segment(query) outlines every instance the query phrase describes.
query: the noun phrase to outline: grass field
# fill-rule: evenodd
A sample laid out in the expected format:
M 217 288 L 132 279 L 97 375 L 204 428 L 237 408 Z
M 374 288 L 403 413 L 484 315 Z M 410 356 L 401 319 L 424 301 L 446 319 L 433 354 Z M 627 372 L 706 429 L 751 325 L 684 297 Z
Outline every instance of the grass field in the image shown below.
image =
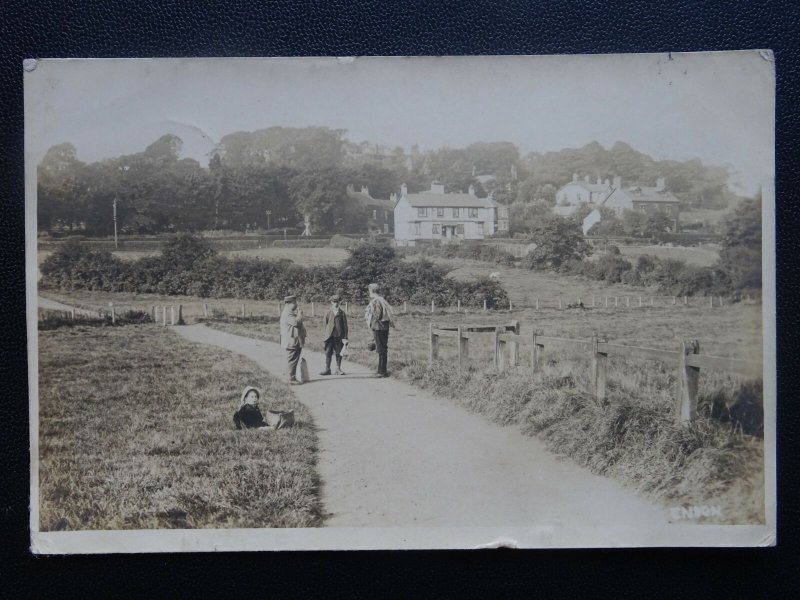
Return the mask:
M 641 255 L 654 255 L 661 259 L 668 259 L 681 260 L 693 265 L 702 266 L 711 266 L 718 260 L 719 254 L 720 246 L 716 244 L 705 244 L 696 247 L 670 246 L 661 246 L 657 245 L 647 246 L 626 246 L 622 245 L 618 247 L 622 255 L 634 261 Z M 598 258 L 601 254 L 597 253 Z
M 308 527 L 321 525 L 318 477 L 316 473 L 316 435 L 310 414 L 282 384 L 255 365 L 231 353 L 190 344 L 169 331 L 151 325 L 95 328 L 79 327 L 39 332 L 40 434 L 40 516 L 41 530 L 266 527 Z M 250 384 L 264 390 L 261 408 L 294 409 L 298 425 L 284 430 L 235 430 L 232 421 L 243 386 Z

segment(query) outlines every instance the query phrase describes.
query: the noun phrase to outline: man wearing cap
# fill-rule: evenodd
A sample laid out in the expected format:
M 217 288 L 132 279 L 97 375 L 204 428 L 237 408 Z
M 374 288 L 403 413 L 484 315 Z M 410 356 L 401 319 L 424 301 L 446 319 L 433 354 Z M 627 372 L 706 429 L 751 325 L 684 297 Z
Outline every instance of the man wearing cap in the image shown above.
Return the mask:
M 392 309 L 388 302 L 379 294 L 379 285 L 371 282 L 368 286 L 370 301 L 365 310 L 365 320 L 368 326 L 372 330 L 374 337 L 374 342 L 378 356 L 377 377 L 390 377 L 387 370 L 389 329 L 394 326 L 394 317 Z
M 287 351 L 289 382 L 291 384 L 297 384 L 301 383 L 296 379 L 296 372 L 306 335 L 306 331 L 303 322 L 303 313 L 298 307 L 295 295 L 291 295 L 284 298 L 285 305 L 280 318 L 280 328 L 281 346 Z
M 348 324 L 346 315 L 340 307 L 340 296 L 337 293 L 330 298 L 331 307 L 326 313 L 324 317 L 323 328 L 323 337 L 326 363 L 324 372 L 319 373 L 324 376 L 331 375 L 331 362 L 332 356 L 335 352 L 336 358 L 336 367 L 335 374 L 340 376 L 344 374 L 341 368 L 342 357 L 341 353 L 343 348 L 348 342 Z

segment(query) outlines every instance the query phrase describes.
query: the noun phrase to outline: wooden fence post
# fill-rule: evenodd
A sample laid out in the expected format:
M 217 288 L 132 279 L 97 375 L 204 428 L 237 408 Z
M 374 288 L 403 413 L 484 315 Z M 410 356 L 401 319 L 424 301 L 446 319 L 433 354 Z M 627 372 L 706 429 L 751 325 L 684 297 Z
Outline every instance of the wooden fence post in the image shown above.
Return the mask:
M 246 316 L 245 305 L 243 302 L 241 305 L 241 316 L 244 317 Z
M 76 317 L 76 311 L 74 307 L 70 309 L 70 319 L 74 321 Z
M 577 300 L 577 306 L 581 306 L 582 302 L 581 304 L 581 297 L 578 297 Z
M 462 372 L 466 367 L 469 351 L 469 338 L 463 336 L 463 331 L 461 326 L 458 326 L 457 331 L 458 355 L 458 364 L 459 372 Z
M 509 311 L 513 310 L 513 307 L 512 302 L 509 298 Z
M 562 309 L 562 300 L 559 296 L 558 302 L 559 306 L 558 305 L 559 309 Z
M 684 305 L 688 305 L 688 297 L 686 296 L 684 296 Z
M 630 297 L 626 297 L 626 307 L 630 308 Z
M 178 304 L 178 319 L 177 324 L 179 325 L 183 325 L 185 324 L 183 320 L 182 309 L 182 304 Z
M 460 314 L 461 308 L 461 301 L 459 298 L 457 301 L 457 312 L 459 312 Z
M 607 296 L 605 296 L 605 308 L 608 308 L 609 304 L 609 297 Z
M 515 341 L 509 343 L 510 362 L 509 362 L 512 367 L 516 367 L 519 363 L 519 342 L 515 338 Z M 519 321 L 514 321 L 514 333 L 517 337 L 520 332 L 520 325 Z
M 204 313 L 204 317 L 207 318 L 208 318 L 208 304 L 206 303 L 204 303 L 203 307 Z
M 709 296 L 709 308 L 713 308 L 713 295 L 711 296 Z
M 429 362 L 429 366 L 432 366 L 434 361 L 438 356 L 438 336 L 434 332 L 434 323 L 430 323 L 430 331 Z
M 697 340 L 687 341 L 681 341 L 681 347 L 679 355 L 679 383 L 678 421 L 682 423 L 693 421 L 696 417 L 699 376 L 700 368 L 686 365 L 686 356 L 689 354 L 695 354 L 699 353 L 699 343 Z
M 165 304 L 164 306 L 162 306 L 163 326 L 166 327 L 167 325 L 167 308 Z
M 598 351 L 598 345 L 599 341 L 596 331 L 592 337 L 591 381 L 593 394 L 598 401 L 604 400 L 606 396 L 607 355 Z
M 313 300 L 311 302 L 311 316 L 314 317 L 315 317 L 315 304 Z
M 504 342 L 502 342 L 500 338 L 501 332 L 500 328 L 496 328 L 495 333 L 495 368 L 500 372 L 504 372 L 506 364 L 504 348 Z
M 534 329 L 531 333 L 531 375 L 535 374 L 538 368 L 539 356 L 539 352 L 537 344 L 537 335 Z
M 676 305 L 676 297 L 674 296 L 672 296 L 672 304 L 673 306 Z
M 485 312 L 487 309 L 487 302 L 485 298 L 483 301 L 483 311 Z
M 540 306 L 539 299 L 539 297 L 536 297 L 536 310 L 538 311 Z
M 407 310 L 407 301 L 404 301 L 403 306 L 403 312 L 405 313 L 409 312 Z
M 175 310 L 175 306 L 171 304 L 170 309 L 170 317 L 171 324 L 172 326 L 176 325 Z
M 113 303 L 114 302 L 109 302 L 109 306 L 112 323 L 113 324 L 115 324 L 115 309 Z

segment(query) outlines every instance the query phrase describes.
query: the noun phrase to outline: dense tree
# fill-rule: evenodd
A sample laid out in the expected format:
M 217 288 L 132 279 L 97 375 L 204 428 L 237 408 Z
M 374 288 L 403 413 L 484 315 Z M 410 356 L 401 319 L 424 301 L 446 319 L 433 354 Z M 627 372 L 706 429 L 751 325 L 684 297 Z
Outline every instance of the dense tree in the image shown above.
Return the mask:
M 584 238 L 580 225 L 571 219 L 566 219 L 553 215 L 546 215 L 533 224 L 531 230 L 530 241 L 537 246 L 526 256 L 526 266 L 533 269 L 557 269 L 563 264 L 571 260 L 580 260 L 591 254 L 591 247 Z

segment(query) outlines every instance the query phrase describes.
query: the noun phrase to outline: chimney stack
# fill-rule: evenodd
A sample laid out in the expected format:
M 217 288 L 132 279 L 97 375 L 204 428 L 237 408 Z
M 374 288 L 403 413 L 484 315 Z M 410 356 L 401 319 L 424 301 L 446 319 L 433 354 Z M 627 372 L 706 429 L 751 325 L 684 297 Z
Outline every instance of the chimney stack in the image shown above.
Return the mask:
M 577 182 L 578 181 L 578 177 L 577 173 L 574 173 L 573 176 L 572 180 L 573 182 Z
M 606 178 L 603 183 L 603 184 L 606 188 L 610 187 L 610 180 L 607 178 Z
M 584 178 L 584 182 L 586 183 L 590 183 L 590 177 L 589 175 L 585 175 Z
M 351 193 L 354 192 L 354 188 L 353 184 L 347 184 L 347 192 Z
M 475 189 L 473 185 L 471 184 L 470 183 L 468 190 L 468 194 L 472 196 L 475 196 Z
M 615 176 L 613 179 L 613 187 L 616 189 L 620 189 L 622 186 L 622 180 L 621 176 Z
M 661 191 L 665 189 L 665 178 L 661 177 L 660 176 L 657 180 L 656 185 L 656 190 Z
M 602 183 L 601 177 L 598 174 L 596 181 L 597 185 L 601 185 Z
M 396 203 L 397 201 L 397 197 L 396 193 L 392 192 L 389 199 L 392 203 Z
M 401 196 L 406 196 L 407 194 L 407 185 L 404 183 L 402 183 L 401 186 Z
M 361 193 L 366 195 L 370 195 L 369 194 L 368 186 L 361 186 Z

